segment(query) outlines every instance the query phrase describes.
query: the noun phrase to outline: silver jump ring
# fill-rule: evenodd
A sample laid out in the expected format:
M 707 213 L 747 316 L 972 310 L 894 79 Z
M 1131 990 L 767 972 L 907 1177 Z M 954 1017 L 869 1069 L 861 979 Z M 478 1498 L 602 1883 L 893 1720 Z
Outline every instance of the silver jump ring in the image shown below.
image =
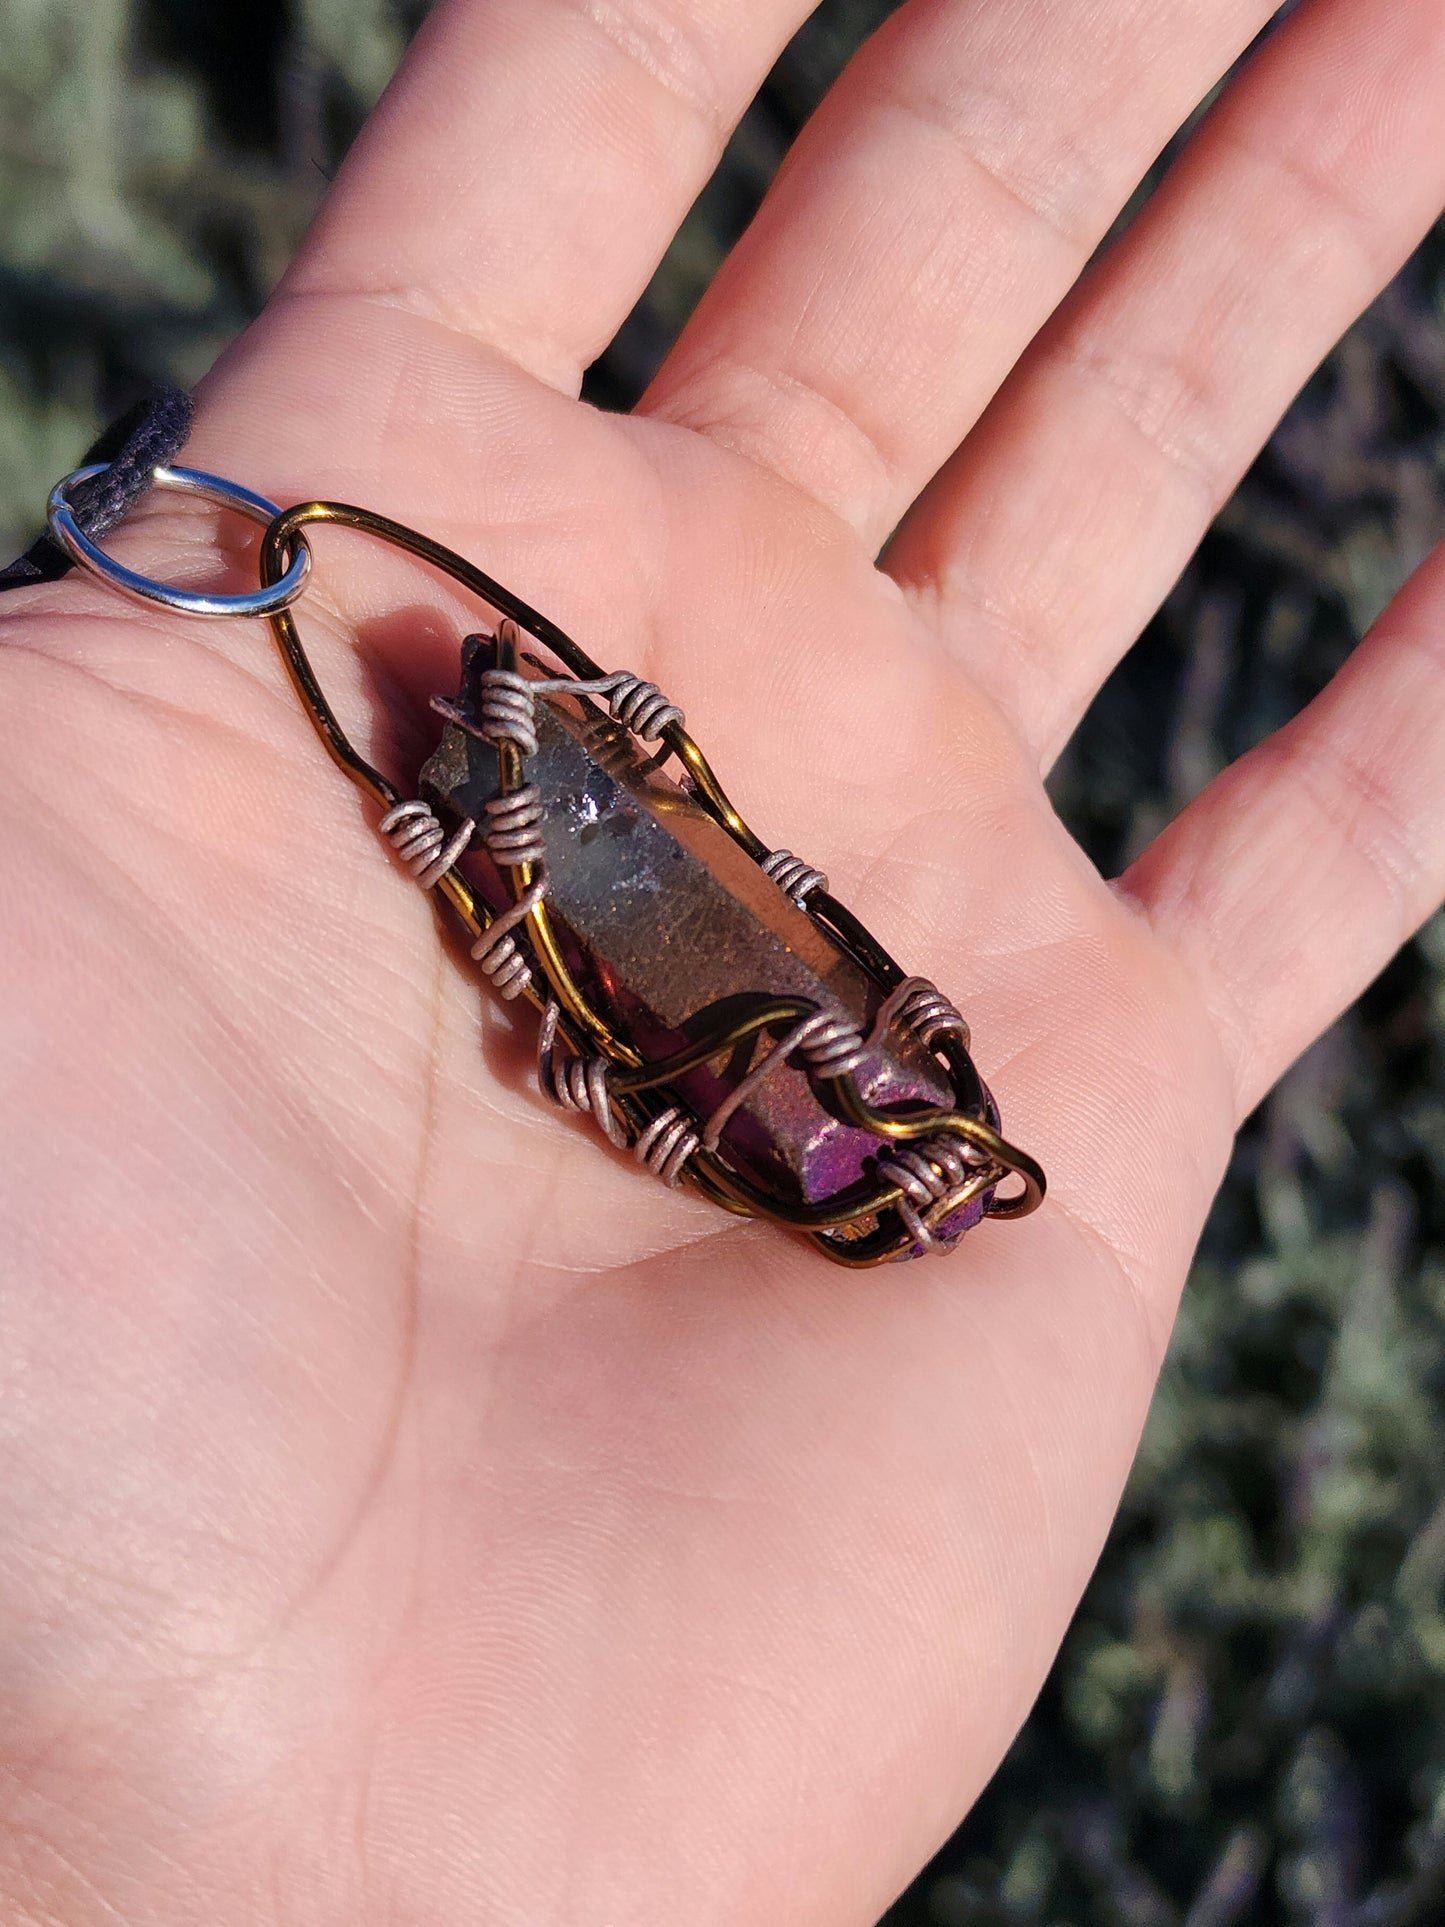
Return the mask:
M 227 595 L 207 594 L 170 585 L 129 569 L 111 558 L 79 528 L 67 496 L 73 487 L 106 471 L 108 463 L 81 467 L 57 483 L 48 498 L 47 517 L 52 536 L 76 564 L 92 572 L 128 599 L 157 604 L 191 615 L 221 618 L 267 616 L 289 606 L 303 591 L 312 561 L 308 543 L 299 532 L 293 536 L 296 552 L 286 572 L 275 584 L 242 594 Z M 276 504 L 238 484 L 206 472 L 180 467 L 157 466 L 151 475 L 154 487 L 196 495 L 230 508 L 265 526 L 281 512 Z

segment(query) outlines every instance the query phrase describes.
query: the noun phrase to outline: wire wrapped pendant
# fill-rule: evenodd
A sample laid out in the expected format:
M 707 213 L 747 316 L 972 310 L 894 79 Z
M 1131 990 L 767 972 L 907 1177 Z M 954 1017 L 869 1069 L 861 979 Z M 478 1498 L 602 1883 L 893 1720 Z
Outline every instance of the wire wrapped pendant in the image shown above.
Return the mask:
M 447 724 L 418 784 L 433 865 L 450 852 L 506 936 L 507 995 L 538 987 L 546 1005 L 538 1064 L 542 1089 L 563 1107 L 589 1113 L 614 1144 L 633 1143 L 638 1160 L 672 1186 L 688 1179 L 733 1207 L 810 1227 L 831 1256 L 858 1263 L 948 1248 L 989 1210 L 1011 1165 L 997 1133 L 997 1113 L 969 1058 L 963 1018 L 931 983 L 905 978 L 886 993 L 825 917 L 827 878 L 784 850 L 756 860 L 693 788 L 673 779 L 649 748 L 684 716 L 651 685 L 623 673 L 597 678 L 553 678 L 518 670 L 518 634 L 506 623 L 498 636 L 467 639 L 458 698 L 433 702 Z M 890 1141 L 873 1120 L 960 1113 L 980 1129 L 966 1134 L 938 1123 L 921 1136 Z M 521 764 L 517 786 L 508 789 L 503 752 L 510 747 Z M 387 823 L 407 829 L 403 853 L 417 841 L 411 820 L 394 811 Z M 558 1040 L 564 1015 L 578 1037 L 570 1052 Z M 535 941 L 539 911 L 547 940 Z
M 348 504 L 310 503 L 277 515 L 262 544 L 262 579 L 272 585 L 292 567 L 307 524 L 339 521 L 410 551 L 465 585 L 502 617 L 496 631 L 466 640 L 458 693 L 432 700 L 444 727 L 411 795 L 403 796 L 354 751 L 316 683 L 288 607 L 270 617 L 295 685 L 331 755 L 386 808 L 380 826 L 420 884 L 449 899 L 473 936 L 472 955 L 498 995 L 540 1008 L 538 1075 L 542 1092 L 564 1108 L 589 1115 L 603 1135 L 667 1185 L 688 1185 L 728 1210 L 801 1230 L 833 1261 L 860 1267 L 950 1250 L 983 1217 L 1023 1217 L 1043 1200 L 1042 1169 L 1000 1135 L 998 1109 L 969 1056 L 969 1031 L 956 1007 L 929 981 L 907 976 L 805 860 L 761 842 L 730 802 L 677 707 L 654 685 L 624 671 L 603 672 L 570 637 L 473 565 L 417 532 Z
M 499 997 L 539 1009 L 538 1081 L 546 1098 L 589 1117 L 604 1137 L 667 1186 L 687 1186 L 730 1211 L 796 1228 L 835 1262 L 862 1267 L 949 1250 L 984 1217 L 1023 1217 L 1043 1200 L 1042 1169 L 1001 1135 L 998 1109 L 969 1056 L 969 1030 L 956 1006 L 930 981 L 906 975 L 807 860 L 759 840 L 731 803 L 678 708 L 654 685 L 626 671 L 604 672 L 571 638 L 462 556 L 384 516 L 346 504 L 314 501 L 283 511 L 236 485 L 198 471 L 155 469 L 153 483 L 205 494 L 268 524 L 260 549 L 262 589 L 243 596 L 198 596 L 120 569 L 66 523 L 71 476 L 51 494 L 51 526 L 73 557 L 133 597 L 213 617 L 267 615 L 297 694 L 330 756 L 381 809 L 379 829 L 417 885 L 446 901 L 467 931 L 478 970 Z M 434 698 L 440 737 L 410 790 L 402 791 L 358 753 L 313 673 L 292 612 L 312 568 L 307 527 L 338 523 L 411 553 L 467 588 L 497 614 L 496 628 L 464 642 L 458 691 Z

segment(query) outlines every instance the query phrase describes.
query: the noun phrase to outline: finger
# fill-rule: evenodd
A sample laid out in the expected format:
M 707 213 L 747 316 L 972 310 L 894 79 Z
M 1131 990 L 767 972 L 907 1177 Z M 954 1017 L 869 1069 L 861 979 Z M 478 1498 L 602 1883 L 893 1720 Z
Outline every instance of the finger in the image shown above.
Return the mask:
M 1270 12 L 1267 0 L 1232 0 L 1202 8 L 1171 0 L 1134 5 L 1045 0 L 1003 9 L 912 0 L 854 59 L 798 143 L 755 221 L 710 290 L 643 404 L 648 411 L 707 431 L 779 471 L 846 517 L 874 547 L 961 437 L 1070 284 L 1161 146 Z
M 1445 201 L 1445 146 L 1439 139 L 1445 84 L 1445 3 L 1421 0 L 1383 10 L 1365 0 L 1313 0 L 1271 39 L 1205 125 L 1164 187 L 1041 339 L 973 437 L 904 521 L 885 564 L 903 584 L 920 589 L 983 680 L 1017 717 L 1045 763 L 1058 751 L 1101 681 L 1158 606 L 1217 511 L 1312 368 L 1397 269 Z
M 1245 1116 L 1284 1068 L 1348 1005 L 1439 903 L 1445 891 L 1445 553 L 1443 548 L 1425 566 L 1331 683 L 1298 717 L 1217 778 L 1129 870 L 1121 885 L 1193 971 L 1218 1024 L 1234 1067 L 1238 1113 Z
M 287 293 L 360 293 L 420 311 L 490 343 L 541 379 L 572 390 L 639 297 L 682 216 L 715 165 L 729 132 L 807 7 L 803 0 L 450 0 L 427 20 L 399 76 L 374 112 L 282 290 Z

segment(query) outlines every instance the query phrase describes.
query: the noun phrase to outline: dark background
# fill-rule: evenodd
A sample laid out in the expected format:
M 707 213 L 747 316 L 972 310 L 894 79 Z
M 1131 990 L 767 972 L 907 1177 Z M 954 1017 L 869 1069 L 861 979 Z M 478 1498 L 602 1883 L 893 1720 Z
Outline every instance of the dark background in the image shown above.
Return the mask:
M 1445 922 L 1436 920 L 1248 1125 L 1208 1229 L 1135 1476 L 1103 1561 L 1037 1710 L 975 1814 L 889 1917 L 889 1927 L 1208 1927 L 1279 1921 L 1321 1927 L 1396 1927 L 1445 1921 L 1445 1084 Z M 97 424 L 157 375 L 194 379 L 263 299 L 424 7 L 372 0 L 6 0 L 0 126 L 0 541 L 8 553 L 29 537 L 50 481 L 73 465 Z M 1057 806 L 1100 862 L 1116 867 L 1217 770 L 1317 691 L 1405 575 L 1445 531 L 1445 230 L 1441 230 L 1313 382 L 1215 529 L 1169 604 L 1097 702 L 1055 777 Z M 595 401 L 625 407 L 651 372 L 826 84 L 886 8 L 883 0 L 832 0 L 787 50 L 636 314 L 588 382 Z

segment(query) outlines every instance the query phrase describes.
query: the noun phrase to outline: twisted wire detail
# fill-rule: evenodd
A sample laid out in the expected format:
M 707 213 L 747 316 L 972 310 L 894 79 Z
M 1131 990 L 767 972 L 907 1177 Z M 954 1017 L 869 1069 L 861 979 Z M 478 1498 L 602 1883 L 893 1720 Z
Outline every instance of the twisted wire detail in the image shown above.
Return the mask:
M 532 984 L 532 970 L 513 935 L 545 896 L 548 882 L 544 874 L 535 878 L 514 903 L 498 916 L 472 945 L 470 953 L 501 997 L 509 1002 L 524 993 Z
M 843 1018 L 827 1011 L 815 1011 L 795 1024 L 719 1103 L 704 1125 L 701 1142 L 708 1151 L 716 1150 L 729 1119 L 763 1084 L 778 1073 L 797 1052 L 814 1075 L 827 1079 L 836 1079 L 855 1071 L 868 1054 L 868 1048 L 854 1026 Z
M 844 1017 L 825 1012 L 820 1012 L 805 1021 L 806 1027 L 798 1047 L 803 1060 L 813 1074 L 825 1080 L 835 1080 L 854 1073 L 866 1059 L 869 1048 L 853 1023 Z
M 538 1080 L 541 1091 L 562 1109 L 592 1115 L 612 1144 L 621 1147 L 627 1143 L 626 1131 L 614 1114 L 610 1100 L 605 1060 L 594 1054 L 561 1055 L 555 1044 L 560 1012 L 559 1004 L 552 998 L 545 1009 L 538 1043 Z
M 398 804 L 385 814 L 378 825 L 380 833 L 388 839 L 419 885 L 428 891 L 449 871 L 470 843 L 476 827 L 474 820 L 467 817 L 449 840 L 439 819 L 424 801 L 410 800 Z
M 502 865 L 542 864 L 546 853 L 543 831 L 544 806 L 540 790 L 536 784 L 527 784 L 516 790 L 493 795 L 485 801 L 483 836 L 489 853 Z
M 913 976 L 904 979 L 879 1008 L 870 1036 L 870 1042 L 877 1043 L 893 1027 L 907 1041 L 916 1041 L 930 1049 L 944 1037 L 955 1036 L 966 1051 L 971 1041 L 969 1026 L 956 1005 L 927 978 Z
M 444 697 L 432 697 L 431 706 L 434 711 L 467 732 L 496 747 L 510 742 L 526 757 L 536 754 L 534 683 L 520 671 L 490 667 L 478 677 L 479 717 L 475 722 Z
M 551 694 L 605 696 L 612 719 L 643 740 L 658 740 L 670 725 L 684 726 L 686 714 L 652 683 L 625 669 L 587 680 L 568 677 L 533 678 L 513 669 L 489 668 L 478 676 L 479 719 L 473 720 L 447 698 L 434 695 L 430 705 L 434 712 L 463 730 L 495 746 L 511 742 L 525 758 L 537 753 L 536 700 Z
M 896 1208 L 915 1243 L 925 1252 L 946 1251 L 947 1243 L 937 1238 L 922 1215 L 940 1205 L 979 1175 L 986 1165 L 961 1139 L 942 1134 L 916 1144 L 896 1146 L 877 1160 L 877 1174 L 883 1181 L 897 1185 L 905 1193 Z
M 634 1154 L 638 1161 L 671 1188 L 676 1188 L 688 1161 L 700 1147 L 701 1140 L 690 1119 L 678 1106 L 670 1106 L 644 1128 L 634 1145 Z
M 556 693 L 606 697 L 611 718 L 643 740 L 658 740 L 669 725 L 685 726 L 685 713 L 667 698 L 655 684 L 630 671 L 618 670 L 593 678 L 550 678 L 533 681 L 530 686 L 536 696 Z
M 829 891 L 829 884 L 827 875 L 784 848 L 772 852 L 762 860 L 760 867 L 798 907 L 806 908 L 806 897 L 815 890 Z

